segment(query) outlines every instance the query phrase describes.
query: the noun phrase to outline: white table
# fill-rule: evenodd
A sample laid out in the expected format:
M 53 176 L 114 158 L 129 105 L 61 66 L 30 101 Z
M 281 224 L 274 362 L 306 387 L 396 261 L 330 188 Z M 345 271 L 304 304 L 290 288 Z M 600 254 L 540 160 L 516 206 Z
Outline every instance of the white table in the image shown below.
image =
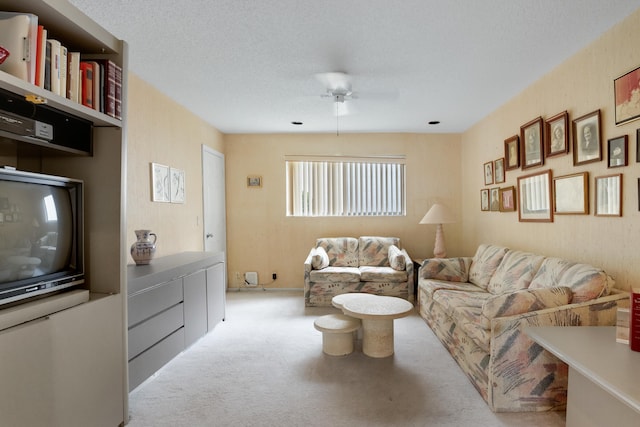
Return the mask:
M 368 356 L 379 358 L 391 356 L 394 352 L 394 331 L 393 320 L 409 315 L 413 309 L 413 305 L 408 301 L 398 297 L 382 296 L 377 296 L 369 294 L 353 294 L 361 297 L 350 296 L 338 301 L 344 314 L 362 320 L 363 340 L 363 353 Z
M 615 426 L 640 426 L 640 352 L 631 351 L 628 345 L 616 342 L 616 327 L 597 327 L 575 326 L 573 327 L 527 327 L 524 332 L 544 348 L 569 365 L 569 376 L 566 423 L 566 427 Z

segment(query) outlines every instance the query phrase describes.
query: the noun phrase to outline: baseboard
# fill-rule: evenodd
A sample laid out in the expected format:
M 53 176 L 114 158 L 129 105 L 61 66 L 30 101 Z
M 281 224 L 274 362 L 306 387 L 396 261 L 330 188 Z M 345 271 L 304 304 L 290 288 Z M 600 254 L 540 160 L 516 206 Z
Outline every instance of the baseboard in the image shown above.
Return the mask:
M 253 291 L 279 292 L 283 291 L 288 292 L 298 292 L 303 293 L 304 290 L 301 288 L 267 288 L 260 286 L 255 286 L 251 287 L 246 286 L 242 287 L 229 287 L 226 292 L 236 292 Z

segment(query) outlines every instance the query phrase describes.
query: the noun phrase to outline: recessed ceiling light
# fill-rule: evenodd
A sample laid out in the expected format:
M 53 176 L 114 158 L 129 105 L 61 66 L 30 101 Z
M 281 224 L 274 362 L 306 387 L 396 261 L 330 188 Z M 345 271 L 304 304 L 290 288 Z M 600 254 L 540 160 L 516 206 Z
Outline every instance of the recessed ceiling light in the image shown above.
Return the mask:
M 297 121 L 292 121 L 291 124 L 294 125 L 298 126 L 303 125 L 303 122 Z
M 428 124 L 431 125 L 435 125 L 440 124 L 440 121 L 436 120 L 431 120 L 433 121 L 429 121 Z

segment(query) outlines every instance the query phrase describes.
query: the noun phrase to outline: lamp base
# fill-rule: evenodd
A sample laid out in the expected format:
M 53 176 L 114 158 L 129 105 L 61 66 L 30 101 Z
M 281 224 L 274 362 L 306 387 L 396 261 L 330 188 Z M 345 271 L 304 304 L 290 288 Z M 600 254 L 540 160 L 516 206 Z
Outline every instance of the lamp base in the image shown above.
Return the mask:
M 442 224 L 437 224 L 435 241 L 434 252 L 434 256 L 437 258 L 446 258 L 446 252 L 444 234 Z

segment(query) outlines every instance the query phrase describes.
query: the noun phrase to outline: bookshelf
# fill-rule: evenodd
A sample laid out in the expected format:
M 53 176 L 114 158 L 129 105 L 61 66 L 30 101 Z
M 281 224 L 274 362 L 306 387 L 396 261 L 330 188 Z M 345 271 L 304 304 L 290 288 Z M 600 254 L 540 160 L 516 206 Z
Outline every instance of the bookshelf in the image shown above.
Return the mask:
M 32 13 L 38 16 L 38 22 L 46 27 L 50 35 L 83 55 L 97 59 L 109 59 L 122 68 L 122 120 L 85 106 L 4 72 L 0 71 L 0 89 L 21 97 L 32 95 L 46 101 L 46 107 L 61 117 L 69 116 L 90 123 L 91 151 L 87 152 L 12 137 L 6 133 L 0 134 L 0 155 L 2 162 L 18 169 L 83 179 L 85 183 L 85 243 L 86 289 L 89 293 L 89 301 L 0 331 L 0 411 L 4 424 L 13 425 L 117 426 L 127 422 L 128 403 L 126 321 L 126 259 L 128 252 L 125 233 L 126 143 L 126 116 L 127 46 L 65 0 L 0 0 L 0 11 Z

